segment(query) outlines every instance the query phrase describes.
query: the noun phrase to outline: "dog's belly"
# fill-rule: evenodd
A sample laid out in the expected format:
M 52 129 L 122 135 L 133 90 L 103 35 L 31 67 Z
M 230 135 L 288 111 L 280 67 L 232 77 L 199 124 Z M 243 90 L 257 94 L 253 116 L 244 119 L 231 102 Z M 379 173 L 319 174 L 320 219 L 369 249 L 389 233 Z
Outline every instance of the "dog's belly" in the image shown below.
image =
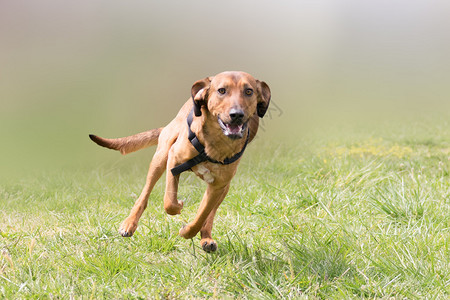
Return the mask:
M 195 174 L 207 183 L 210 184 L 214 182 L 214 176 L 210 169 L 208 168 L 204 162 L 193 167 L 192 170 Z

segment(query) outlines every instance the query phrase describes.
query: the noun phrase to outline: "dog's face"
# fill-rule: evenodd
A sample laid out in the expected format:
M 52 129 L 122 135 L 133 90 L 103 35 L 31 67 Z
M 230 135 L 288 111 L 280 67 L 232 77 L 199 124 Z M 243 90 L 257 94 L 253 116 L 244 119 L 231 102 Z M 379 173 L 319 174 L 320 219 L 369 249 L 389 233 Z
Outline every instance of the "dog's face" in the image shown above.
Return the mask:
M 271 96 L 269 88 L 266 83 L 257 80 L 247 73 L 241 72 L 223 72 L 213 77 L 209 77 L 198 81 L 194 84 L 191 90 L 192 96 L 194 103 L 194 111 L 196 116 L 201 116 L 201 106 L 206 107 L 210 114 L 215 117 L 224 135 L 232 139 L 238 139 L 243 137 L 247 129 L 249 120 L 257 113 L 259 117 L 263 117 L 268 108 Z

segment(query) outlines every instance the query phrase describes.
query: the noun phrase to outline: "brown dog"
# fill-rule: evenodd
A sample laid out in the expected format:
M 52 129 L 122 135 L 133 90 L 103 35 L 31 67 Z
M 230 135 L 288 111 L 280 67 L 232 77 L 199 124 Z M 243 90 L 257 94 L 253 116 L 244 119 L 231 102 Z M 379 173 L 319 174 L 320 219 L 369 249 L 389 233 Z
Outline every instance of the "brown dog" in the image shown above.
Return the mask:
M 136 229 L 140 218 L 147 205 L 149 196 L 156 182 L 167 168 L 164 202 L 165 211 L 171 215 L 180 214 L 184 203 L 176 198 L 180 172 L 191 170 L 208 184 L 206 191 L 194 220 L 180 229 L 179 235 L 187 239 L 194 237 L 200 230 L 202 248 L 208 252 L 215 251 L 218 245 L 212 238 L 211 234 L 215 213 L 229 190 L 230 182 L 234 176 L 242 154 L 248 142 L 252 141 L 258 131 L 259 121 L 268 109 L 271 93 L 267 84 L 243 72 L 225 72 L 195 82 L 191 89 L 191 97 L 183 106 L 175 118 L 166 127 L 152 130 L 127 137 L 115 139 L 106 139 L 90 134 L 91 139 L 99 145 L 112 149 L 119 150 L 123 155 L 149 146 L 159 144 L 150 165 L 146 183 L 141 194 L 135 203 L 129 215 L 123 222 L 118 231 L 124 237 L 132 236 Z

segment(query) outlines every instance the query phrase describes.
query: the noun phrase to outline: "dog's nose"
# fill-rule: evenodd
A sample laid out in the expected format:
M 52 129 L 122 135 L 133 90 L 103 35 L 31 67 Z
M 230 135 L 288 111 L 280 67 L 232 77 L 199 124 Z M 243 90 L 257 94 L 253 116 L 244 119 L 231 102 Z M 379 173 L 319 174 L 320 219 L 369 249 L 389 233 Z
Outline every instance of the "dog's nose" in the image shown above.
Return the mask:
M 244 117 L 244 111 L 240 109 L 238 109 L 232 108 L 229 113 L 229 115 L 231 119 L 232 122 L 241 122 Z

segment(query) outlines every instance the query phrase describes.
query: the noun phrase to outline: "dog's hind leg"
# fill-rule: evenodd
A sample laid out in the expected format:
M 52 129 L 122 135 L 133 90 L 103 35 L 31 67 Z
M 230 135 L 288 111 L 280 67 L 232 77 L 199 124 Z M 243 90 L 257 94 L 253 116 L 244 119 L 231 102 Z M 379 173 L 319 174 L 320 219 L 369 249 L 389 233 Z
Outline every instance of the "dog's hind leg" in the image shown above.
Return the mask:
M 128 217 L 124 220 L 119 229 L 119 232 L 122 236 L 127 237 L 132 236 L 136 229 L 140 218 L 147 206 L 149 196 L 154 186 L 164 172 L 166 168 L 169 150 L 176 138 L 176 136 L 166 136 L 171 133 L 169 130 L 167 134 L 163 131 L 161 134 L 160 141 L 157 149 L 150 164 L 146 182 L 141 194 L 135 203 Z
M 119 229 L 119 233 L 124 237 L 128 237 L 132 236 L 136 229 L 140 218 L 147 206 L 149 196 L 154 186 L 165 170 L 166 165 L 167 161 L 167 153 L 162 153 L 157 151 L 154 156 L 150 164 L 148 173 L 145 185 L 139 197 L 136 201 L 128 217 L 124 220 Z

